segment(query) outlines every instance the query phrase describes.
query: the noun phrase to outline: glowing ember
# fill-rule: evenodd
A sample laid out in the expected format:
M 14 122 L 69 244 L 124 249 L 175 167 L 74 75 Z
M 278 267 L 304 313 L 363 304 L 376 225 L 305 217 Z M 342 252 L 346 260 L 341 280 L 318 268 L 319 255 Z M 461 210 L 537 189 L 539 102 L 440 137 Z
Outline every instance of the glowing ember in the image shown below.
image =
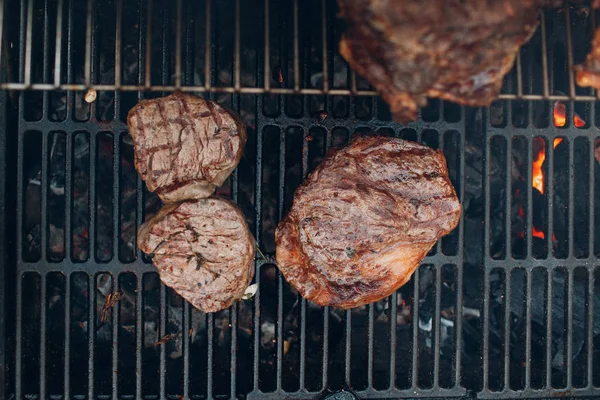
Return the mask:
M 537 147 L 539 150 L 536 158 L 532 164 L 532 186 L 538 190 L 542 194 L 544 194 L 544 178 L 543 171 L 542 167 L 545 160 L 545 141 L 541 138 L 534 138 L 534 140 L 537 144 L 537 146 L 534 146 L 534 150 Z
M 532 235 L 533 237 L 537 237 L 541 239 L 544 239 L 545 237 L 544 232 L 540 230 L 538 230 L 534 225 L 532 228 Z
M 553 119 L 555 127 L 561 127 L 565 126 L 566 122 L 566 105 L 560 102 L 556 102 L 554 106 L 553 115 Z M 575 113 L 573 118 L 573 122 L 574 126 L 580 128 L 585 126 L 585 121 L 582 119 Z
M 553 148 L 555 149 L 563 140 L 563 138 L 555 138 L 553 142 Z

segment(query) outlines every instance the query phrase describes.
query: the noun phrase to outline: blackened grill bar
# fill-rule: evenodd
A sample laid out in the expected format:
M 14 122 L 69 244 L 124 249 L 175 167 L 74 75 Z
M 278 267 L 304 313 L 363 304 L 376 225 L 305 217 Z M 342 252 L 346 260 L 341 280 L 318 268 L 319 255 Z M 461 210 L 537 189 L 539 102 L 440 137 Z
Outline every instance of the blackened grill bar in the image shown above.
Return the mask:
M 2 175 L 4 214 L 0 224 L 5 257 L 0 262 L 4 285 L 0 352 L 9 367 L 0 378 L 3 397 L 54 398 L 316 398 L 347 388 L 362 398 L 444 397 L 449 398 L 537 398 L 598 395 L 600 384 L 600 268 L 600 239 L 595 233 L 600 177 L 597 92 L 573 86 L 572 66 L 586 58 L 597 14 L 580 1 L 546 13 L 530 43 L 523 48 L 497 102 L 488 109 L 471 109 L 435 100 L 408 126 L 392 123 L 386 106 L 362 78 L 351 71 L 336 52 L 342 30 L 334 1 L 218 1 L 0 0 L 1 103 L 7 112 L 0 113 Z M 297 296 L 274 267 L 273 229 L 289 208 L 294 190 L 331 149 L 344 145 L 353 133 L 368 131 L 417 141 L 445 152 L 451 179 L 465 210 L 457 231 L 437 243 L 410 282 L 387 299 L 355 310 L 322 309 Z M 161 206 L 133 170 L 133 156 L 124 116 L 140 99 L 160 97 L 176 89 L 197 93 L 238 111 L 248 125 L 249 139 L 240 166 L 218 193 L 240 204 L 264 256 L 257 254 L 255 281 L 260 288 L 254 297 L 216 314 L 201 314 L 160 283 L 151 262 L 136 248 L 135 229 Z M 545 160 L 541 165 L 544 193 L 532 185 L 538 144 L 545 146 Z M 553 124 L 554 104 L 565 103 L 565 126 Z M 123 294 L 100 321 L 108 296 L 115 292 Z M 88 105 L 82 97 L 89 88 L 97 91 L 97 100 Z M 585 123 L 576 127 L 575 114 Z

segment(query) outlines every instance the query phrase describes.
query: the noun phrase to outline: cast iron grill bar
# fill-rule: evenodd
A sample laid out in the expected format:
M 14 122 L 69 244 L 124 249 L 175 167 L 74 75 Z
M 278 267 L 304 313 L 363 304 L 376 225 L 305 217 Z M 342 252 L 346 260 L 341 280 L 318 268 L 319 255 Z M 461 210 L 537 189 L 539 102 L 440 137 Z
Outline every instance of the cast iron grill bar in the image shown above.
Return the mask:
M 70 329 L 71 319 L 70 315 L 71 303 L 71 274 L 67 273 L 65 276 L 65 292 L 64 303 L 65 307 L 64 322 L 65 327 L 64 338 L 64 393 L 65 399 L 69 399 L 71 394 L 70 391 L 70 360 L 71 356 L 70 347 Z M 68 254 L 65 246 L 65 256 L 68 256 Z
M 441 345 L 441 332 L 440 328 L 441 320 L 441 296 L 442 286 L 441 282 L 442 278 L 442 271 L 443 265 L 436 265 L 435 270 L 435 308 L 434 317 L 432 318 L 434 325 L 433 327 L 434 331 L 434 357 L 433 380 L 433 387 L 439 387 L 440 351 Z
M 568 284 L 567 290 L 569 294 L 565 300 L 567 304 L 567 313 L 566 334 L 567 338 L 566 371 L 566 389 L 571 389 L 572 387 L 573 364 L 572 360 L 573 354 L 573 337 L 572 333 L 573 325 L 573 308 L 574 288 L 574 270 L 570 268 L 567 270 Z
M 40 394 L 40 398 L 46 398 L 46 275 L 41 273 L 40 278 L 40 348 L 40 363 L 39 368 L 40 378 L 39 376 L 40 384 L 39 392 Z
M 142 43 L 140 38 L 140 51 L 141 47 L 145 47 L 145 62 L 140 67 L 140 75 L 142 70 L 144 71 L 144 88 L 149 90 L 152 86 L 151 83 L 151 68 L 150 68 L 152 56 L 152 8 L 153 0 L 147 0 L 146 5 L 147 3 L 146 16 L 146 20 L 141 20 L 140 31 L 140 37 L 143 30 L 142 28 L 145 23 L 146 27 L 146 40 Z M 136 87 L 136 91 L 139 91 L 140 89 Z
M 16 312 L 16 333 L 15 340 L 16 346 L 15 355 L 16 375 L 15 394 L 16 398 L 22 398 L 22 366 L 22 309 L 20 309 Z M 22 275 L 17 277 L 16 299 L 19 309 L 23 306 L 22 286 L 24 277 Z
M 351 387 L 351 345 L 352 339 L 351 335 L 352 331 L 352 321 L 351 323 L 352 317 L 351 310 L 346 310 L 345 313 L 346 318 L 345 329 L 345 385 Z
M 396 352 L 397 334 L 396 330 L 397 316 L 397 292 L 393 292 L 390 298 L 390 362 L 389 366 L 390 370 L 390 380 L 389 389 L 391 390 L 396 388 Z
M 374 315 L 373 311 L 374 305 L 373 303 L 367 305 L 368 313 L 368 330 L 367 349 L 368 353 L 367 376 L 367 384 L 368 389 L 373 389 L 373 367 L 374 351 L 373 347 L 374 333 Z
M 418 352 L 418 343 L 419 321 L 419 310 L 420 272 L 420 268 L 418 268 L 413 275 L 413 282 L 412 315 L 415 322 L 412 327 L 413 328 L 412 337 L 412 350 L 411 355 L 412 359 L 411 380 L 411 389 L 415 391 L 418 387 L 419 361 Z
M 95 361 L 95 346 L 96 314 L 96 280 L 97 274 L 91 274 L 88 279 L 88 298 L 89 296 L 88 305 L 88 358 L 88 398 L 90 399 L 94 398 L 95 380 L 94 381 Z M 93 242 L 93 240 L 90 240 L 90 249 Z M 90 145 L 94 141 L 90 140 Z M 92 251 L 90 254 L 94 254 Z
M 61 74 L 62 52 L 62 42 L 63 38 L 62 29 L 63 22 L 64 0 L 58 0 L 57 5 L 56 30 L 55 45 L 55 53 L 54 76 L 54 87 L 60 87 Z M 0 16 L 0 25 L 3 21 L 2 14 Z M 115 81 L 115 85 L 120 84 L 120 81 Z M 118 62 L 115 60 L 115 64 Z
M 484 392 L 488 392 L 489 388 L 489 317 L 490 275 L 490 271 L 487 265 L 484 265 L 483 290 L 482 331 L 482 387 Z M 491 160 L 490 156 L 491 150 L 490 148 L 491 144 L 490 135 L 484 139 L 484 168 L 483 181 L 485 210 L 484 213 L 484 241 L 483 246 L 484 260 L 489 260 L 490 256 L 490 218 L 491 206 L 490 195 L 491 191 L 490 178 L 490 164 Z M 487 125 L 489 121 L 487 113 L 485 113 L 485 124 Z
M 26 35 L 25 38 L 25 62 L 24 66 L 25 70 L 24 83 L 25 87 L 29 87 L 31 83 L 32 57 L 32 50 L 33 42 L 32 44 L 33 28 L 33 0 L 28 0 L 27 5 Z M 25 10 L 25 0 L 22 0 L 21 7 Z
M 525 349 L 525 389 L 527 390 L 531 389 L 531 336 L 532 324 L 531 320 L 532 316 L 531 314 L 532 300 L 532 269 L 525 269 L 526 275 L 526 317 L 525 340 L 526 344 Z M 531 215 L 531 210 L 527 212 Z M 527 245 L 528 249 L 532 246 Z M 531 154 L 530 150 L 528 153 Z
M 234 50 L 234 88 L 237 92 L 241 87 L 241 62 L 240 37 L 241 33 L 240 18 L 240 0 L 235 0 L 235 8 L 234 21 L 235 25 Z
M 205 88 L 208 92 L 212 87 L 211 68 L 211 64 L 212 58 L 211 54 L 212 48 L 212 28 L 211 24 L 212 18 L 212 0 L 206 0 L 205 13 L 206 17 L 205 22 L 205 56 L 204 60 L 205 64 Z
M 503 389 L 508 391 L 510 382 L 510 333 L 511 329 L 510 318 L 510 305 L 511 293 L 512 271 L 508 269 L 505 273 L 504 316 L 503 332 L 504 338 L 504 378 Z M 510 213 L 512 198 L 512 183 L 510 171 L 512 163 L 512 138 L 508 137 L 506 141 L 506 158 L 505 162 L 507 173 L 506 177 L 505 198 L 505 235 L 506 257 L 509 258 L 512 250 L 511 240 L 512 222 L 510 217 Z M 507 110 L 507 121 L 512 121 L 512 103 L 509 100 Z
M 231 375 L 230 384 L 230 398 L 236 398 L 237 364 L 237 312 L 238 306 L 236 302 L 230 307 L 231 323 L 231 341 L 230 364 Z M 189 396 L 189 392 L 187 392 L 187 396 Z M 187 358 L 189 361 L 189 356 Z
M 121 59 L 122 51 L 121 47 L 122 33 L 122 28 L 123 6 L 122 0 L 117 0 L 115 5 L 116 9 L 115 25 L 115 65 L 114 67 L 115 83 L 116 88 L 121 86 L 121 75 L 122 63 Z M 119 94 L 115 93 L 115 102 Z M 115 115 L 120 115 L 116 111 Z
M 588 319 L 587 330 L 587 388 L 592 389 L 594 385 L 593 371 L 594 367 L 593 363 L 594 359 L 593 355 L 594 349 L 593 335 L 594 313 L 595 278 L 594 266 L 590 266 L 588 269 L 588 297 L 587 302 L 588 306 L 587 321 Z
M 112 338 L 112 399 L 115 400 L 118 398 L 118 381 L 119 351 L 118 353 L 119 345 L 119 326 L 120 304 L 118 303 L 111 308 Z M 111 275 L 112 283 L 113 284 L 112 293 L 115 294 L 120 292 L 119 275 Z
M 2 45 L 4 38 L 3 34 L 4 32 L 4 22 L 5 4 L 4 0 L 0 0 L 0 65 L 4 65 L 1 63 L 3 62 L 2 55 Z M 62 0 L 59 0 L 61 3 L 62 5 Z
M 568 2 L 564 6 L 565 23 L 566 33 L 567 62 L 567 67 L 569 72 L 568 76 L 569 84 L 569 97 L 574 100 L 575 97 L 575 86 L 573 68 L 574 64 L 573 57 L 572 36 L 571 27 L 570 6 Z M 593 9 L 591 12 L 594 13 Z
M 182 0 L 177 0 L 176 5 L 176 14 L 177 22 L 175 26 L 176 31 L 175 54 L 175 86 L 178 90 L 181 86 L 181 76 L 182 66 L 181 68 L 182 60 Z M 164 33 L 168 32 L 165 28 Z
M 194 332 L 190 332 L 191 326 L 191 313 L 190 304 L 186 301 L 184 301 L 182 310 L 183 316 L 182 340 L 183 348 L 183 394 L 184 398 L 190 398 L 190 343 L 192 339 Z
M 159 335 L 160 340 L 167 335 L 166 326 L 166 318 L 167 309 L 166 305 L 167 299 L 166 292 L 167 290 L 165 285 L 161 282 L 160 287 L 160 300 Z M 160 344 L 159 361 L 159 369 L 160 373 L 159 384 L 160 391 L 159 398 L 163 400 L 166 399 L 166 353 L 165 344 Z M 212 353 L 209 352 L 208 358 L 212 360 Z M 209 337 L 211 336 L 209 332 Z
M 327 28 L 327 0 L 321 0 L 321 15 L 322 47 L 322 54 L 323 84 L 323 93 L 327 93 L 329 90 L 329 75 L 328 71 L 330 66 L 328 60 L 328 51 Z
M 547 328 L 546 333 L 546 353 L 545 357 L 546 365 L 546 380 L 545 389 L 550 390 L 552 387 L 552 317 L 553 281 L 552 283 L 554 269 L 548 269 L 547 274 L 547 294 L 546 301 L 547 299 L 546 310 L 547 308 L 546 317 L 546 324 Z
M 86 87 L 90 86 L 92 82 L 92 69 L 95 64 L 92 59 L 95 55 L 94 37 L 93 33 L 94 15 L 93 6 L 94 8 L 94 0 L 88 0 L 87 5 L 86 30 L 85 60 L 84 73 L 84 80 Z

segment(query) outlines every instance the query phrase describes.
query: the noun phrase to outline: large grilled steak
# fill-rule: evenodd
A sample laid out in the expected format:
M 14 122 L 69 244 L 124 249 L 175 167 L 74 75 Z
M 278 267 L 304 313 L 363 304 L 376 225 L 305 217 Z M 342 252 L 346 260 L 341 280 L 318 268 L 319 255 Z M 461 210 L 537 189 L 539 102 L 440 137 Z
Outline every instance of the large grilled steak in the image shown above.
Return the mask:
M 239 117 L 226 110 L 216 103 L 189 94 L 175 93 L 166 97 L 141 101 L 128 113 L 128 127 L 134 142 L 135 158 L 135 166 L 150 191 L 156 191 L 164 202 L 173 202 L 209 196 L 224 182 L 240 161 L 246 139 L 245 126 Z
M 254 271 L 255 241 L 249 230 L 243 214 L 235 205 L 226 200 L 218 198 L 207 198 L 166 205 L 152 218 L 141 226 L 138 235 L 139 246 L 142 251 L 153 256 L 152 260 L 160 275 L 161 280 L 173 289 L 195 307 L 205 312 L 215 312 L 226 308 L 241 298 L 252 279 Z
M 416 119 L 418 107 L 426 106 L 426 97 L 436 97 L 472 106 L 487 106 L 498 96 L 504 75 L 509 72 L 519 49 L 530 37 L 535 30 L 540 9 L 549 3 L 543 0 L 430 0 L 426 1 L 404 0 L 338 0 L 341 12 L 347 23 L 347 29 L 340 43 L 340 52 L 353 69 L 370 81 L 388 103 L 395 119 L 403 123 Z
M 461 206 L 449 178 L 445 159 L 442 153 L 421 145 L 395 138 L 363 137 L 354 139 L 349 146 L 326 158 L 296 191 L 290 212 L 281 222 L 276 231 L 276 257 L 278 265 L 284 276 L 304 297 L 320 305 L 350 308 L 382 299 L 407 282 L 424 257 L 439 238 L 453 230 L 459 222 Z

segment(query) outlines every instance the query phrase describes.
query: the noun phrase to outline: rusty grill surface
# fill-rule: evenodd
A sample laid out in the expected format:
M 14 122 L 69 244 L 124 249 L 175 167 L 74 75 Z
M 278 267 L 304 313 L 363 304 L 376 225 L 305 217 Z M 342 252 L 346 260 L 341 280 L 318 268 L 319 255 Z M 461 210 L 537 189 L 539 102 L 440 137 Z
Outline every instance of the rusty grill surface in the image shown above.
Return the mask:
M 447 398 L 537 398 L 599 395 L 600 391 L 600 235 L 595 235 L 600 219 L 600 109 L 596 91 L 575 87 L 571 67 L 585 58 L 597 16 L 582 2 L 546 12 L 532 40 L 523 47 L 512 72 L 506 78 L 501 97 L 490 108 L 467 108 L 433 99 L 415 122 L 405 126 L 392 122 L 389 111 L 365 80 L 351 72 L 336 50 L 343 27 L 334 1 L 146 0 L 0 0 L 0 173 L 0 210 L 0 282 L 0 327 L 1 397 L 37 399 L 319 398 L 337 390 L 351 390 L 362 398 L 442 397 Z M 346 144 L 352 134 L 371 131 L 418 141 L 445 152 L 451 178 L 465 209 L 458 228 L 434 247 L 410 282 L 387 299 L 349 311 L 318 307 L 302 299 L 282 278 L 274 264 L 274 229 L 291 204 L 294 190 L 331 149 Z M 128 110 L 141 99 L 164 95 L 174 90 L 197 92 L 239 112 L 248 125 L 249 138 L 241 164 L 218 194 L 235 200 L 244 211 L 261 251 L 256 258 L 257 295 L 222 312 L 206 315 L 192 308 L 161 283 L 151 263 L 135 246 L 137 227 L 160 208 L 158 197 L 148 192 L 133 168 L 133 151 L 125 120 Z M 86 94 L 97 98 L 88 104 Z

